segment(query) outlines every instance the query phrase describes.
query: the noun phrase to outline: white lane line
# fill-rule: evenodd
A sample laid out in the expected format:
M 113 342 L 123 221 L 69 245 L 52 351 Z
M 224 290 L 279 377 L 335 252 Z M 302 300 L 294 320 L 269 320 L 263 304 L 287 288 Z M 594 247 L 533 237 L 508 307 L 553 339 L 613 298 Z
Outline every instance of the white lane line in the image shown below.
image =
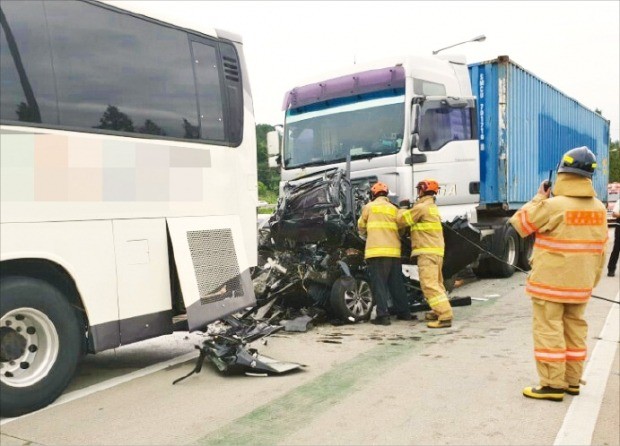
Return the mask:
M 583 378 L 587 383 L 586 389 L 582 387 L 580 396 L 569 397 L 572 401 L 567 412 L 563 423 L 556 437 L 554 445 L 590 445 L 591 443 L 610 372 L 615 356 L 620 337 L 619 333 L 620 329 L 618 323 L 620 311 L 618 304 L 613 304 L 607 316 L 606 321 L 587 365 Z M 615 297 L 618 301 L 619 293 Z
M 162 362 L 141 369 L 122 376 L 116 377 L 100 383 L 62 395 L 52 404 L 41 409 L 18 417 L 8 418 L 4 418 L 0 420 L 0 426 L 7 424 L 13 421 L 19 420 L 34 414 L 90 395 L 148 375 L 164 369 L 168 367 L 194 359 L 197 359 L 197 353 L 187 353 L 187 354 Z

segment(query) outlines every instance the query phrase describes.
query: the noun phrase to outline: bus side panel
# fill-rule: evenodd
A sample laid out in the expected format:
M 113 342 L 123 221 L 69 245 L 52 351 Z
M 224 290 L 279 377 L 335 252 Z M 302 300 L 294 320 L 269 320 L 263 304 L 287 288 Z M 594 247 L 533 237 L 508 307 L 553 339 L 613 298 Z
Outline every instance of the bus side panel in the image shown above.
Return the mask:
M 243 242 L 243 234 L 241 222 L 237 215 L 226 216 L 175 218 L 167 219 L 168 226 L 174 252 L 174 256 L 185 305 L 187 309 L 188 325 L 190 330 L 201 330 L 209 323 L 248 307 L 255 305 L 256 301 L 249 270 L 250 266 L 249 257 Z
M 108 221 L 73 221 L 69 222 L 51 222 L 20 224 L 2 224 L 0 234 L 0 244 L 2 248 L 2 260 L 34 258 L 47 259 L 63 267 L 73 278 L 80 294 L 91 326 L 118 320 L 117 278 L 115 266 L 115 259 L 112 223 Z
M 114 243 L 118 281 L 118 293 L 121 345 L 172 332 L 172 312 L 166 227 L 165 218 L 155 219 L 113 220 Z

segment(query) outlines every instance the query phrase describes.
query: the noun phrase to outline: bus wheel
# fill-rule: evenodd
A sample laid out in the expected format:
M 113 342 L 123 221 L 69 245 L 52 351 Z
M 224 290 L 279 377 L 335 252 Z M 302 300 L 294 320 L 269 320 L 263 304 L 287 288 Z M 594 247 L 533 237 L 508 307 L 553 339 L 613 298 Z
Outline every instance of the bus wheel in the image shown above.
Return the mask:
M 16 416 L 42 408 L 54 401 L 67 386 L 74 373 L 81 354 L 82 336 L 75 311 L 59 291 L 48 283 L 37 279 L 13 276 L 1 278 L 0 286 L 0 415 L 9 417 Z

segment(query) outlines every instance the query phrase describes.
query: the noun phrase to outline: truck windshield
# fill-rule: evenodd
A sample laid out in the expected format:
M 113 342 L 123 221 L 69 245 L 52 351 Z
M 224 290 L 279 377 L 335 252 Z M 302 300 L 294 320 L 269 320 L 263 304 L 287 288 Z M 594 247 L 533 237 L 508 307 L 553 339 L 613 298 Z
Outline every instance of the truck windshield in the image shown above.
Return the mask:
M 402 145 L 404 126 L 404 94 L 394 96 L 366 99 L 351 98 L 289 110 L 286 115 L 283 154 L 283 164 L 286 169 L 298 168 L 307 166 L 324 165 L 344 161 L 350 152 L 352 159 L 365 158 L 393 154 L 399 151 Z

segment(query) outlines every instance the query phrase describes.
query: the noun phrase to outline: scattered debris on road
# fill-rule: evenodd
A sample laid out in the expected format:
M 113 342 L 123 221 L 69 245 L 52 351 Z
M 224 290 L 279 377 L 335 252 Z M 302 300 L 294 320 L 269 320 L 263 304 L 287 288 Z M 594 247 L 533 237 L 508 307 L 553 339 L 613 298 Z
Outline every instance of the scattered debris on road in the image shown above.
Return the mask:
M 262 338 L 264 345 L 268 336 L 281 330 L 283 326 L 276 326 L 261 322 L 245 320 L 241 320 L 231 316 L 217 323 L 209 325 L 206 337 L 201 346 L 195 345 L 200 352 L 196 365 L 192 371 L 186 375 L 173 381 L 173 385 L 185 379 L 193 374 L 201 371 L 205 359 L 209 359 L 219 371 L 225 374 L 235 374 L 244 373 L 249 376 L 261 376 L 285 373 L 302 368 L 302 364 L 278 361 L 272 358 L 259 354 L 257 350 L 247 345 Z

